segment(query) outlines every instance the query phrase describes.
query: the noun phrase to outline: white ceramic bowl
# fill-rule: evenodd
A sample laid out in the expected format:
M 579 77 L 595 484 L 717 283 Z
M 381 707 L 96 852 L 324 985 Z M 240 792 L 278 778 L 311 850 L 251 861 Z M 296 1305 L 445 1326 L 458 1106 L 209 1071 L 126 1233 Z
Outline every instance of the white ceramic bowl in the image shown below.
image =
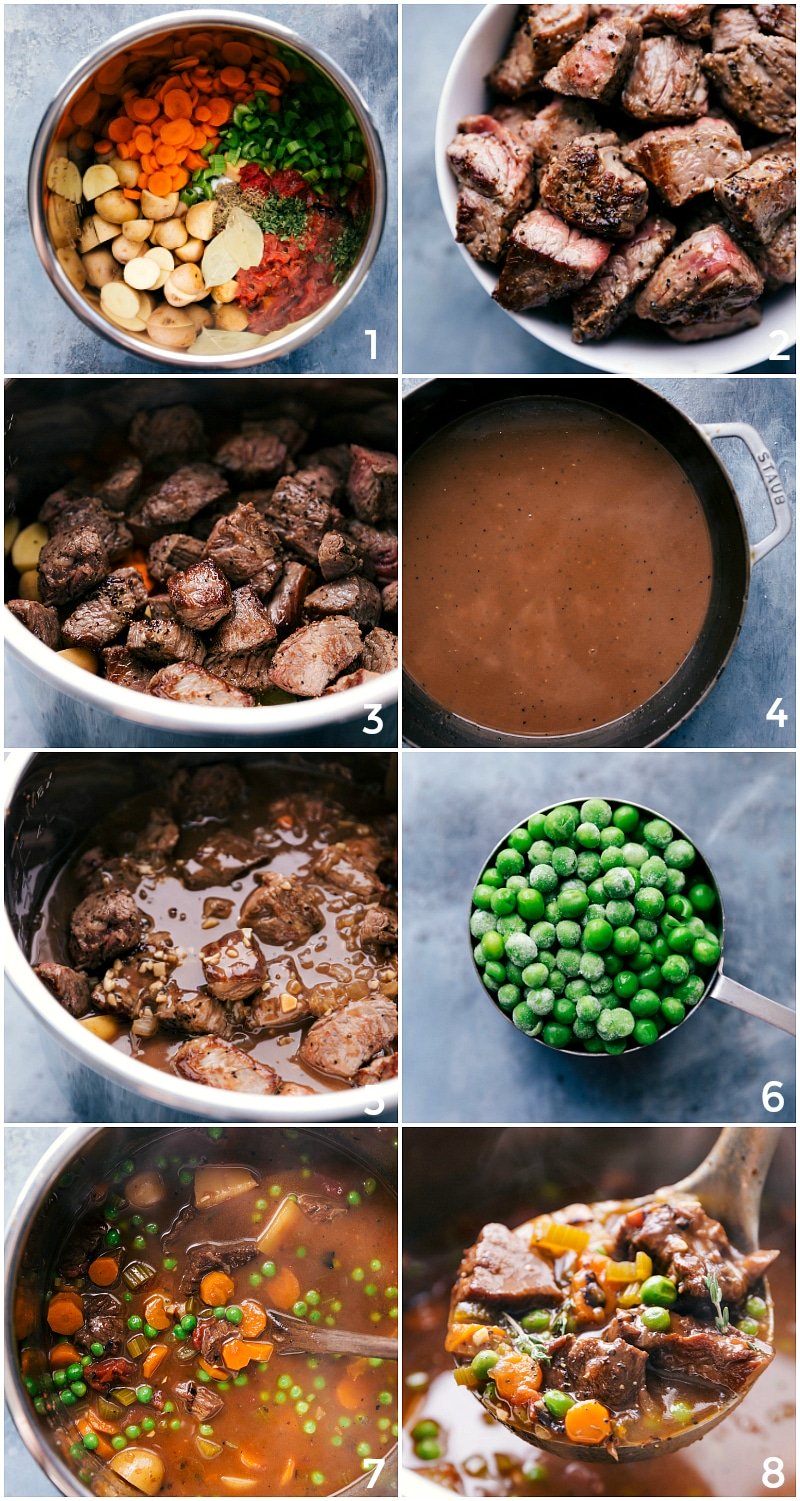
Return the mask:
M 524 314 L 506 313 L 520 328 L 565 356 L 596 369 L 637 376 L 647 374 L 686 376 L 733 372 L 745 369 L 790 348 L 795 342 L 795 289 L 790 287 L 766 295 L 763 322 L 757 327 L 728 337 L 691 345 L 680 345 L 644 323 L 629 321 L 618 334 L 600 343 L 576 344 L 571 337 L 568 301 Z M 484 78 L 506 50 L 515 22 L 517 7 L 503 4 L 483 7 L 459 47 L 447 73 L 437 115 L 435 142 L 436 170 L 439 195 L 450 232 L 454 236 L 458 188 L 447 161 L 446 150 L 462 117 L 486 111 L 490 101 Z M 460 245 L 458 250 L 489 297 L 497 286 L 497 273 L 487 265 L 478 262 Z M 775 360 L 774 373 L 785 373 L 786 363 Z M 502 341 L 502 326 L 498 315 L 497 343 Z

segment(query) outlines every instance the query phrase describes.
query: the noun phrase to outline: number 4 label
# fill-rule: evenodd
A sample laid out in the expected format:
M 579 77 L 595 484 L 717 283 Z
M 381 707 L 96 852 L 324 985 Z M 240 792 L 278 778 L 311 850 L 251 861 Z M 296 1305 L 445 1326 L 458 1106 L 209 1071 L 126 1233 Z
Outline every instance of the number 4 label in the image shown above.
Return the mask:
M 766 715 L 767 721 L 778 723 L 779 729 L 783 729 L 788 720 L 788 713 L 781 708 L 782 701 L 782 697 L 777 697 L 773 703 Z

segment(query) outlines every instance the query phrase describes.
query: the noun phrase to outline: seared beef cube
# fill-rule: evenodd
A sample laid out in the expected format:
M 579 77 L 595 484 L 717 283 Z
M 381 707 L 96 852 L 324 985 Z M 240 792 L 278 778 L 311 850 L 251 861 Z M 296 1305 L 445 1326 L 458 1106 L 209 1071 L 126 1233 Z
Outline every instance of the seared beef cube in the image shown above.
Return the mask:
M 180 468 L 172 473 L 138 502 L 130 517 L 142 533 L 155 533 L 183 525 L 209 506 L 227 498 L 229 494 L 227 481 L 219 469 L 209 463 L 194 463 Z
M 621 101 L 624 109 L 638 120 L 653 124 L 674 120 L 694 119 L 706 112 L 708 104 L 708 89 L 702 69 L 703 52 L 700 47 L 671 35 L 644 39 L 640 47 L 625 86 Z
M 367 670 L 377 673 L 385 673 L 398 667 L 398 639 L 390 632 L 377 626 L 365 637 L 362 655 L 362 663 Z
M 124 511 L 138 492 L 142 477 L 143 467 L 141 459 L 132 454 L 123 458 L 114 468 L 98 488 L 97 493 L 106 506 L 113 511 Z
M 522 211 L 529 205 L 533 190 L 530 151 L 515 133 L 488 114 L 466 117 L 459 123 L 458 132 L 447 148 L 448 163 L 462 188 L 470 189 L 508 210 Z M 381 518 L 377 511 L 355 509 L 363 521 L 375 522 Z M 353 455 L 368 452 L 354 448 Z
M 216 629 L 210 643 L 211 651 L 216 654 L 223 653 L 233 654 L 253 651 L 268 644 L 275 639 L 277 633 L 269 612 L 251 586 L 245 585 L 233 591 L 231 612 Z
M 108 645 L 147 603 L 147 590 L 139 572 L 132 566 L 111 573 L 97 591 L 82 601 L 64 623 L 62 629 L 63 637 L 68 646 L 81 646 L 96 650 Z
M 506 247 L 509 234 L 519 216 L 519 209 L 506 209 L 500 203 L 470 189 L 464 187 L 458 194 L 456 213 L 456 241 L 463 244 L 474 259 L 494 264 L 501 259 Z
M 641 26 L 623 15 L 618 18 L 599 22 L 586 32 L 544 77 L 545 86 L 560 94 L 594 100 L 604 104 L 610 103 L 619 92 L 642 38 Z
M 320 1072 L 341 1079 L 352 1080 L 359 1069 L 377 1053 L 388 1047 L 396 1039 L 398 1024 L 397 1007 L 381 994 L 368 999 L 355 1002 L 316 1021 L 305 1035 L 298 1051 L 299 1060 Z
M 109 681 L 136 691 L 147 692 L 153 673 L 152 664 L 146 664 L 127 649 L 127 647 L 106 647 L 102 653 L 104 675 Z
M 240 485 L 268 483 L 276 480 L 286 472 L 289 455 L 288 447 L 279 434 L 273 431 L 271 423 L 253 423 L 246 424 L 246 430 L 222 445 L 215 455 L 215 461 Z
M 182 823 L 202 823 L 208 819 L 225 820 L 237 812 L 241 805 L 245 794 L 245 783 L 241 773 L 230 761 L 205 763 L 192 772 L 184 765 L 171 777 L 169 787 L 171 800 L 176 806 Z
M 381 599 L 379 591 L 373 583 L 360 577 L 351 577 L 324 584 L 310 593 L 305 600 L 305 611 L 308 618 L 314 620 L 346 615 L 354 619 L 363 629 L 368 630 L 375 625 L 381 614 Z
M 271 679 L 274 686 L 300 697 L 316 697 L 321 695 L 330 682 L 355 661 L 362 649 L 361 633 L 356 622 L 347 616 L 336 615 L 297 629 L 277 648 L 272 664 Z
M 46 645 L 57 651 L 60 644 L 60 624 L 56 610 L 37 601 L 25 600 L 9 600 L 6 607 L 27 629 Z
M 173 975 L 158 996 L 154 1007 L 159 1025 L 172 1031 L 193 1035 L 226 1037 L 229 1028 L 229 1017 L 224 1004 L 203 989 L 183 988 Z
M 767 3 L 765 4 L 754 4 L 752 8 L 759 25 L 764 32 L 780 35 L 793 41 L 796 39 L 796 7 L 792 4 L 783 4 Z
M 670 338 L 679 343 L 695 343 L 729 336 L 760 325 L 762 318 L 761 309 L 756 305 L 751 305 L 730 316 L 717 317 L 686 325 L 666 325 L 665 332 Z
M 383 896 L 386 889 L 378 873 L 378 869 L 384 851 L 378 840 L 371 836 L 360 838 L 350 838 L 328 846 L 314 860 L 314 870 L 324 883 L 349 893 L 364 901 L 373 901 Z
M 166 808 L 157 806 L 150 809 L 145 826 L 136 835 L 133 847 L 133 855 L 155 859 L 162 859 L 173 852 L 180 840 L 180 829 Z
M 365 571 L 381 586 L 397 579 L 398 569 L 398 539 L 395 533 L 379 530 L 352 517 L 346 524 L 346 531 L 356 542 L 365 559 Z
M 719 317 L 728 317 L 757 300 L 763 290 L 763 279 L 753 263 L 720 226 L 713 226 L 699 231 L 683 242 L 662 261 L 651 279 L 638 295 L 635 306 L 638 317 L 664 324 L 687 324 Z
M 358 668 L 353 671 L 345 674 L 340 677 L 325 690 L 325 696 L 346 691 L 352 688 L 360 688 L 368 683 L 377 679 L 380 674 L 362 668 Z
M 607 259 L 611 249 L 610 244 L 579 232 L 545 209 L 537 208 L 520 220 L 511 235 L 508 254 L 494 296 L 501 306 L 516 311 L 542 306 L 579 289 L 590 281 Z
M 359 927 L 359 939 L 362 945 L 396 948 L 398 941 L 398 918 L 396 913 L 389 909 L 379 905 L 368 909 Z
M 264 851 L 245 837 L 226 829 L 219 829 L 210 834 L 208 838 L 199 844 L 193 854 L 177 862 L 184 884 L 191 890 L 199 890 L 216 885 L 228 885 L 256 866 L 265 862 L 268 857 Z
M 399 595 L 399 589 L 397 581 L 395 581 L 386 585 L 382 591 L 382 606 L 384 614 L 389 615 L 396 615 L 398 611 Z
M 723 53 L 712 53 L 705 58 L 704 68 L 719 94 L 724 106 L 739 119 L 747 122 L 770 134 L 780 135 L 794 131 L 796 90 L 795 65 L 795 43 L 782 36 L 756 34 L 749 37 L 734 50 Z
M 499 1222 L 485 1225 L 475 1244 L 465 1252 L 459 1271 L 456 1292 L 459 1301 L 472 1300 L 494 1304 L 546 1306 L 561 1303 L 562 1293 L 554 1279 L 550 1262 L 528 1247 L 529 1237 L 523 1229 L 517 1234 Z
M 64 511 L 70 508 L 77 498 L 83 498 L 85 504 L 95 501 L 95 497 L 86 496 L 84 488 L 78 481 L 71 481 L 48 495 L 37 513 L 37 519 L 48 526 L 52 536 L 58 528 L 60 519 Z
M 707 39 L 711 34 L 711 19 L 713 7 L 707 4 L 686 3 L 659 5 L 654 7 L 656 22 L 662 20 L 672 30 L 689 40 L 696 41 Z
M 619 1314 L 615 1322 L 622 1337 L 647 1354 L 650 1366 L 660 1372 L 678 1376 L 680 1380 L 701 1386 L 707 1385 L 728 1392 L 743 1392 L 766 1369 L 775 1355 L 772 1347 L 757 1339 L 741 1334 L 730 1325 L 723 1334 L 713 1325 L 701 1323 L 690 1317 L 671 1314 L 669 1331 L 657 1332 L 648 1329 L 637 1315 Z
M 109 562 L 117 562 L 130 547 L 133 538 L 130 528 L 116 515 L 107 510 L 99 497 L 95 496 L 68 497 L 49 523 L 52 541 L 58 536 L 86 527 L 91 528 L 99 534 Z
M 295 995 L 288 991 L 265 993 L 263 990 L 245 1001 L 235 1003 L 229 1007 L 227 1013 L 234 1028 L 243 1028 L 248 1034 L 266 1028 L 282 1027 L 289 1023 L 298 1025 L 307 1018 L 310 1013 L 303 997 Z
M 306 942 L 323 927 L 323 918 L 314 895 L 308 891 L 300 880 L 271 871 L 260 872 L 257 878 L 259 884 L 247 897 L 241 909 L 240 922 L 242 926 L 251 928 L 263 942 L 272 946 L 292 946 Z
M 301 456 L 302 468 L 306 471 L 318 468 L 328 470 L 329 481 L 333 484 L 331 498 L 344 489 L 351 461 L 349 444 L 339 444 L 319 449 Z
M 113 1355 L 122 1351 L 124 1336 L 124 1323 L 120 1299 L 109 1293 L 90 1292 L 83 1295 L 84 1325 L 74 1334 L 75 1344 L 88 1353 L 95 1344 L 102 1345 L 105 1353 Z
M 53 962 L 46 962 L 33 966 L 34 972 L 52 993 L 68 1013 L 74 1017 L 81 1017 L 90 1009 L 90 988 L 87 976 L 65 965 Z
M 134 417 L 128 436 L 131 445 L 149 467 L 160 469 L 168 468 L 181 461 L 202 458 L 206 451 L 205 433 L 202 419 L 198 411 L 188 405 L 175 405 L 151 411 L 141 411 Z
M 376 1085 L 397 1077 L 398 1073 L 398 1055 L 396 1051 L 386 1055 L 381 1055 L 375 1058 L 369 1063 L 357 1071 L 354 1081 L 357 1086 Z
M 142 936 L 142 914 L 130 892 L 123 887 L 115 887 L 87 896 L 72 912 L 70 920 L 70 950 L 76 968 L 94 970 L 103 968 L 109 960 L 128 953 L 139 946 Z
M 616 238 L 629 236 L 647 214 L 648 188 L 643 178 L 629 171 L 622 161 L 618 139 L 612 133 L 582 136 L 563 148 L 544 169 L 540 184 L 541 199 L 545 206 L 570 225 L 594 234 Z
M 262 695 L 272 691 L 271 669 L 274 650 L 270 647 L 259 651 L 234 654 L 224 653 L 216 653 L 206 659 L 206 669 L 234 687 L 254 695 Z
M 566 98 L 556 98 L 539 111 L 530 123 L 524 127 L 524 139 L 531 149 L 535 163 L 540 165 L 547 162 L 565 146 L 584 135 L 596 133 L 599 129 L 597 118 L 590 105 L 581 100 Z
M 623 160 L 646 177 L 672 206 L 680 206 L 690 199 L 708 191 L 747 164 L 749 158 L 733 126 L 724 120 L 705 117 L 690 125 L 669 127 L 645 134 L 622 149 Z
M 230 1273 L 252 1261 L 258 1253 L 257 1240 L 244 1238 L 235 1241 L 207 1242 L 192 1246 L 185 1254 L 178 1290 L 181 1297 L 198 1296 L 201 1279 L 208 1270 L 218 1270 Z M 211 1364 L 219 1364 L 219 1344 L 235 1332 L 227 1320 L 203 1314 L 191 1336 L 191 1342 Z
M 584 1333 L 574 1338 L 566 1351 L 564 1363 L 572 1379 L 572 1389 L 581 1400 L 596 1400 L 615 1410 L 621 1410 L 635 1404 L 644 1382 L 648 1358 L 646 1354 L 621 1338 L 610 1339 L 600 1334 Z
M 189 667 L 176 662 L 159 670 L 150 681 L 149 690 L 154 696 L 168 698 L 187 704 L 231 708 L 255 707 L 255 700 L 251 694 L 231 686 L 202 667 Z
M 176 615 L 186 625 L 202 631 L 208 630 L 229 614 L 232 606 L 232 592 L 227 577 L 213 560 L 206 558 L 183 571 L 172 575 L 168 581 L 169 596 Z
M 749 36 L 759 31 L 760 27 L 752 9 L 739 4 L 735 5 L 715 8 L 712 23 L 712 51 L 716 53 L 734 50 Z
M 172 533 L 158 539 L 150 545 L 148 556 L 148 570 L 153 578 L 160 583 L 166 583 L 171 576 L 188 568 L 202 559 L 204 552 L 204 545 L 202 540 L 183 533 Z
M 203 903 L 203 919 L 227 919 L 231 914 L 235 905 L 234 900 L 216 897 L 207 897 Z
M 256 507 L 266 519 L 287 550 L 312 565 L 316 564 L 320 544 L 325 533 L 334 526 L 337 514 L 331 504 L 329 496 L 320 492 L 318 481 L 319 471 L 299 471 L 294 475 L 281 478 L 270 497 L 263 497 Z
M 364 561 L 354 541 L 344 533 L 331 531 L 324 536 L 321 542 L 318 555 L 319 568 L 325 581 L 332 581 L 362 572 L 364 565 Z
M 272 1095 L 277 1094 L 280 1081 L 275 1070 L 254 1058 L 236 1046 L 219 1038 L 197 1037 L 183 1044 L 171 1059 L 173 1069 L 184 1078 L 214 1088 L 233 1091 L 239 1094 Z
M 251 503 L 239 504 L 235 510 L 217 521 L 206 543 L 205 556 L 213 561 L 233 583 L 242 583 L 259 573 L 268 565 L 274 566 L 279 556 L 279 544 L 277 536 Z
M 795 207 L 796 193 L 796 162 L 793 147 L 762 154 L 743 169 L 715 187 L 714 196 L 729 220 L 746 236 L 766 245 L 770 242 L 781 223 Z
M 347 484 L 347 496 L 353 511 L 362 522 L 373 525 L 389 520 L 395 520 L 397 516 L 397 484 L 398 464 L 397 455 L 372 450 L 353 444 L 351 449 L 353 460 Z
M 233 1002 L 247 998 L 262 987 L 267 975 L 267 970 L 263 955 L 250 930 L 237 929 L 211 942 L 200 949 L 199 955 L 208 987 L 214 995 L 225 1002 Z
M 199 665 L 205 659 L 205 646 L 195 632 L 174 619 L 158 616 L 151 619 L 146 618 L 132 622 L 128 630 L 127 645 L 129 650 L 151 662 L 160 663 L 183 661 Z
M 516 98 L 533 88 L 546 70 L 559 60 L 587 28 L 589 17 L 589 6 L 574 4 L 533 4 L 524 7 L 508 52 L 492 71 L 487 82 L 493 90 L 508 97 Z
M 208 1387 L 191 1379 L 180 1384 L 175 1387 L 176 1394 L 183 1399 L 186 1411 L 192 1417 L 200 1424 L 207 1423 L 224 1409 L 224 1400 L 214 1392 L 210 1391 Z
M 630 240 L 616 247 L 598 274 L 572 302 L 572 332 L 574 340 L 579 343 L 608 337 L 621 325 L 632 310 L 634 297 L 639 288 L 648 281 L 675 238 L 676 227 L 663 218 L 648 217 Z
M 796 279 L 796 215 L 792 214 L 780 227 L 767 247 L 755 247 L 752 252 L 752 257 L 764 278 L 767 290 L 775 290 L 781 286 L 794 283 Z
M 697 1201 L 688 1196 L 677 1202 L 656 1200 L 641 1209 L 631 1211 L 622 1222 L 618 1231 L 617 1246 L 646 1251 L 675 1283 L 684 1306 L 687 1302 L 709 1316 L 713 1307 L 706 1278 L 712 1271 L 717 1280 L 722 1302 L 740 1303 L 774 1262 L 779 1252 L 762 1250 L 744 1255 L 732 1246 L 721 1223 L 711 1218 Z
M 108 569 L 108 556 L 101 534 L 92 526 L 80 526 L 75 529 L 58 533 L 47 542 L 40 552 L 38 568 L 40 598 L 43 603 L 55 605 L 64 604 L 88 592 L 102 581 Z

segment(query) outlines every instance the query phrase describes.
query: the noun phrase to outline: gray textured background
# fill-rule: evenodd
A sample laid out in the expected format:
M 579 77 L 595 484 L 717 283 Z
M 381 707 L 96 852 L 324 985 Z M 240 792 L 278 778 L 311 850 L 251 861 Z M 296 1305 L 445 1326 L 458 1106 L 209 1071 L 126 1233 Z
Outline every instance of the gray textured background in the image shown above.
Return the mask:
M 706 702 L 664 744 L 677 747 L 788 747 L 795 744 L 795 532 L 754 568 L 745 621 L 732 658 Z M 773 455 L 794 512 L 796 473 L 795 434 L 795 381 L 730 378 L 726 379 L 666 379 L 646 381 L 699 424 L 742 420 L 756 427 Z M 751 541 L 757 541 L 772 529 L 771 511 L 756 466 L 742 443 L 728 439 L 714 445 L 737 490 Z M 783 729 L 765 716 L 779 695 L 790 718 Z M 591 399 L 590 381 L 608 381 L 612 376 L 587 377 L 587 399 Z M 404 384 L 406 391 L 419 382 L 407 379 Z
M 472 887 L 483 863 L 506 831 L 542 806 L 598 794 L 653 807 L 682 827 L 711 865 L 723 898 L 726 919 L 725 970 L 729 976 L 784 1004 L 793 1002 L 795 969 L 795 759 L 792 753 L 556 752 L 406 752 L 403 757 L 403 1120 L 414 1122 L 787 1122 L 795 1120 L 795 1048 L 787 1034 L 708 998 L 694 1017 L 650 1050 L 597 1061 L 544 1049 L 520 1034 L 492 1002 L 473 969 L 467 925 Z M 784 1084 L 785 1111 L 768 1116 L 760 1100 L 765 1082 L 778 1079 Z
M 515 324 L 484 292 L 452 240 L 440 204 L 434 170 L 434 128 L 441 91 L 454 54 L 481 7 L 461 4 L 430 5 L 408 4 L 403 7 L 403 368 L 408 372 L 469 373 L 582 373 L 587 367 L 547 347 Z M 794 371 L 794 350 L 790 363 L 763 363 L 754 369 L 769 374 Z
M 48 280 L 34 246 L 27 217 L 26 184 L 30 150 L 41 119 L 70 70 L 101 43 L 131 24 L 175 10 L 193 7 L 166 3 L 144 8 L 128 4 L 12 5 L 5 6 L 5 137 L 7 144 L 5 178 L 5 369 L 7 373 L 162 373 L 168 367 L 132 356 L 91 332 L 79 321 Z M 279 360 L 253 367 L 254 372 L 323 374 L 350 372 L 374 374 L 397 369 L 397 14 L 394 5 L 324 4 L 250 5 L 245 0 L 238 6 L 219 6 L 267 16 L 286 25 L 330 55 L 358 87 L 372 113 L 382 142 L 388 169 L 388 209 L 383 241 L 364 287 L 336 322 L 308 345 Z M 371 362 L 365 328 L 377 329 L 377 359 Z

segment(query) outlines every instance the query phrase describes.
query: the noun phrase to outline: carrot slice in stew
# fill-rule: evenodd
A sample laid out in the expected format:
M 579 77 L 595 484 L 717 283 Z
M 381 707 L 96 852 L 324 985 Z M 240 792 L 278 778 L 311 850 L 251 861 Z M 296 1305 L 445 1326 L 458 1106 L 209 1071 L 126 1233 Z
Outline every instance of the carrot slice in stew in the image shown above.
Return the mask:
M 276 1307 L 283 1310 L 290 1309 L 294 1303 L 298 1300 L 300 1292 L 300 1286 L 297 1276 L 288 1268 L 282 1268 L 276 1275 L 272 1281 L 269 1289 L 270 1301 Z
M 166 1310 L 166 1300 L 163 1294 L 153 1294 L 147 1298 L 144 1309 L 146 1321 L 158 1331 L 164 1331 L 170 1328 L 172 1322 Z
M 100 1255 L 89 1265 L 88 1272 L 89 1278 L 96 1286 L 107 1287 L 112 1285 L 117 1279 L 119 1275 L 119 1263 L 114 1256 Z
M 77 1291 L 65 1290 L 54 1294 L 48 1306 L 47 1321 L 51 1329 L 56 1333 L 68 1335 L 75 1333 L 84 1323 L 83 1302 Z
M 164 112 L 169 120 L 174 120 L 180 118 L 187 118 L 191 116 L 192 106 L 191 97 L 182 89 L 171 89 L 164 96 Z
M 242 1335 L 248 1339 L 255 1339 L 266 1329 L 267 1319 L 264 1307 L 255 1299 L 246 1299 L 241 1302 L 243 1317 L 240 1327 Z
M 152 1344 L 143 1361 L 142 1370 L 144 1377 L 149 1381 L 163 1363 L 169 1353 L 168 1346 L 160 1344 Z
M 200 1296 L 208 1306 L 225 1305 L 234 1292 L 234 1282 L 226 1273 L 219 1271 L 212 1271 L 204 1275 L 200 1283 Z
M 60 1342 L 52 1348 L 49 1354 L 49 1362 L 52 1369 L 61 1369 L 81 1360 L 81 1356 L 76 1346 L 68 1342 Z
M 211 1365 L 203 1357 L 199 1357 L 198 1364 L 211 1378 L 219 1380 L 225 1380 L 228 1372 L 223 1368 Z
M 567 1436 L 574 1442 L 593 1445 L 601 1443 L 610 1436 L 613 1426 L 609 1411 L 604 1405 L 594 1399 L 575 1402 L 567 1412 L 564 1419 Z

